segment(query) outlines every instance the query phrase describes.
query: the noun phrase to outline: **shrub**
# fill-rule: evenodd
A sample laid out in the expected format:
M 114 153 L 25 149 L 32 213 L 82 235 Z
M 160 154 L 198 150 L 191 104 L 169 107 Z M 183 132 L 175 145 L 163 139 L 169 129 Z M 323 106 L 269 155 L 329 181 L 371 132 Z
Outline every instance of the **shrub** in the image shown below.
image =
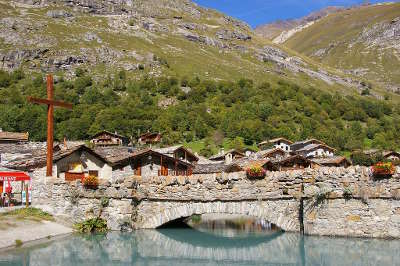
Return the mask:
M 247 176 L 250 178 L 264 178 L 266 174 L 266 173 L 265 169 L 260 166 L 254 166 L 252 167 L 247 169 L 246 172 Z
M 343 197 L 347 200 L 351 199 L 352 197 L 352 192 L 350 188 L 346 187 L 345 189 L 344 187 L 343 193 Z
M 200 223 L 202 219 L 201 220 L 201 215 L 192 215 L 194 216 L 190 216 L 192 217 L 190 218 L 193 223 L 196 224 Z
M 98 177 L 90 175 L 86 177 L 83 180 L 83 185 L 87 188 L 97 188 L 99 184 L 99 182 Z
M 101 199 L 101 207 L 103 207 L 103 208 L 108 206 L 109 204 L 109 198 L 105 197 L 104 197 L 102 198 Z
M 15 246 L 17 247 L 21 247 L 23 245 L 23 241 L 19 239 L 16 239 L 15 242 Z
M 314 204 L 316 206 L 320 204 L 328 198 L 328 196 L 331 191 L 328 189 L 324 188 L 320 188 L 320 189 L 314 196 L 315 201 Z
M 81 233 L 103 233 L 107 231 L 108 230 L 107 226 L 107 222 L 104 219 L 100 218 L 96 217 L 98 218 L 94 218 L 86 220 L 85 221 L 80 223 L 76 223 L 74 226 L 75 229 Z

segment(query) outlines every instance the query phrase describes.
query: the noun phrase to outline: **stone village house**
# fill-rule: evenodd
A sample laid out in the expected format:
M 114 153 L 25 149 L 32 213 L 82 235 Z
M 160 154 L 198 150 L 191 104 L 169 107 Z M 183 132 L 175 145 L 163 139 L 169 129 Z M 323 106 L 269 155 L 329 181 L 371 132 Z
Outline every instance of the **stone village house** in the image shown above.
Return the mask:
M 94 144 L 96 146 L 127 146 L 129 142 L 129 138 L 126 137 L 118 134 L 116 132 L 114 133 L 107 131 L 104 130 L 96 134 L 91 138 L 90 143 Z
M 308 158 L 325 157 L 333 157 L 336 150 L 335 149 L 324 144 L 311 144 L 299 149 L 294 151 L 295 154 L 298 154 Z
M 260 150 L 264 150 L 272 147 L 277 148 L 279 148 L 286 152 L 290 152 L 291 150 L 291 146 L 293 143 L 293 142 L 282 137 L 278 138 L 277 138 L 266 141 L 264 141 L 258 144 L 258 148 L 259 146 Z
M 213 156 L 208 159 L 215 162 L 225 162 L 225 164 L 229 164 L 233 162 L 235 160 L 246 157 L 245 154 L 242 153 L 234 149 L 224 152 L 223 148 L 218 154 Z
M 9 132 L 3 131 L 1 128 L 0 131 L 0 144 L 3 143 L 21 143 L 28 142 L 29 138 L 29 133 L 25 133 Z
M 70 181 L 81 179 L 86 176 L 91 175 L 99 177 L 99 179 L 112 181 L 120 177 L 132 176 L 134 175 L 147 177 L 156 176 L 181 175 L 192 175 L 193 165 L 189 163 L 155 151 L 150 149 L 136 150 L 126 147 L 101 148 L 91 149 L 84 145 L 80 145 L 55 152 L 53 159 L 53 178 L 61 178 Z M 10 162 L 7 167 L 11 169 L 33 172 L 33 176 L 43 174 L 46 163 L 46 156 L 43 154 L 38 156 Z
M 155 151 L 183 161 L 193 164 L 197 164 L 199 160 L 199 157 L 190 150 L 186 148 L 181 145 L 177 145 L 179 146 L 175 146 L 164 148 L 155 149 Z
M 291 152 L 294 154 L 299 154 L 304 156 L 308 158 L 313 157 L 325 157 L 334 156 L 334 154 L 336 150 L 334 148 L 330 147 L 323 142 L 319 140 L 315 139 L 308 139 L 308 140 L 296 142 L 291 145 Z
M 143 145 L 148 145 L 160 143 L 162 139 L 162 135 L 159 133 L 154 133 L 148 132 L 139 136 L 138 140 L 138 144 Z

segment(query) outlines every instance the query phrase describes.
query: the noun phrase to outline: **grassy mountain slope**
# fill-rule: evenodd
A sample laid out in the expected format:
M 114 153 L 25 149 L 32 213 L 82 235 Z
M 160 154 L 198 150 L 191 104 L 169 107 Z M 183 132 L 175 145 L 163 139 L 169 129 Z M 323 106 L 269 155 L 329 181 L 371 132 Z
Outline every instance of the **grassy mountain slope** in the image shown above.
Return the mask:
M 322 63 L 355 75 L 362 79 L 364 78 L 376 81 L 380 85 L 385 88 L 392 91 L 398 92 L 400 87 L 400 3 L 392 3 L 388 4 L 364 6 L 341 11 L 331 14 L 307 28 L 291 37 L 285 44 L 285 45 Z
M 297 27 L 305 25 L 310 22 L 315 21 L 332 13 L 337 12 L 343 9 L 343 7 L 330 6 L 314 12 L 313 12 L 306 16 L 302 17 L 298 19 L 280 20 L 271 23 L 260 25 L 255 28 L 255 32 L 260 35 L 268 39 L 272 40 L 274 39 L 284 32 L 292 30 Z
M 187 0 L 171 1 L 134 1 L 133 6 L 107 5 L 107 1 L 76 1 L 72 4 L 66 5 L 63 0 L 51 1 L 57 4 L 46 4 L 48 1 L 38 1 L 42 5 L 31 5 L 21 4 L 24 0 L 18 1 L 0 1 L 0 60 L 0 68 L 11 70 L 21 67 L 34 71 L 51 71 L 68 78 L 74 77 L 74 68 L 87 67 L 95 79 L 99 80 L 124 68 L 130 77 L 155 76 L 179 76 L 193 75 L 216 80 L 237 80 L 244 77 L 253 79 L 258 82 L 266 81 L 276 82 L 280 79 L 287 79 L 302 85 L 314 86 L 327 91 L 337 91 L 348 94 L 360 93 L 363 87 L 356 78 L 324 66 L 291 50 L 274 45 L 269 41 L 257 35 L 244 23 L 231 18 L 213 10 L 202 8 Z M 274 49 L 263 49 L 267 46 Z M 283 51 L 285 56 L 279 56 Z

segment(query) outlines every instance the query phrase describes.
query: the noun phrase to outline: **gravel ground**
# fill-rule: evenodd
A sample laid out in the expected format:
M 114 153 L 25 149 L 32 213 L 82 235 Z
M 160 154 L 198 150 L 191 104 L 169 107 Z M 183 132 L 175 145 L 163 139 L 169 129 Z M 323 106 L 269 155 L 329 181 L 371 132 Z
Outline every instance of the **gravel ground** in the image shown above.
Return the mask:
M 15 246 L 16 240 L 20 240 L 24 243 L 31 241 L 38 240 L 50 237 L 72 233 L 72 229 L 63 225 L 54 222 L 48 221 L 17 220 L 13 219 L 1 220 L 0 235 L 0 249 Z

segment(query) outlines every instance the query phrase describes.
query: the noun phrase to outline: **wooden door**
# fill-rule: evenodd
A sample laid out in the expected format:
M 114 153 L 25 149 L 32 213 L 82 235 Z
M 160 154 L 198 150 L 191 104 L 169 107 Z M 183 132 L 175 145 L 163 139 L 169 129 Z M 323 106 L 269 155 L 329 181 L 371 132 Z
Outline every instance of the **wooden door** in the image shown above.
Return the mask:
M 161 175 L 164 176 L 168 176 L 168 167 L 167 163 L 162 163 L 161 168 Z
M 3 193 L 4 187 L 4 181 L 0 181 L 0 194 Z
M 135 170 L 134 172 L 136 176 L 141 176 L 141 169 L 142 165 L 141 160 L 137 160 L 135 163 Z

